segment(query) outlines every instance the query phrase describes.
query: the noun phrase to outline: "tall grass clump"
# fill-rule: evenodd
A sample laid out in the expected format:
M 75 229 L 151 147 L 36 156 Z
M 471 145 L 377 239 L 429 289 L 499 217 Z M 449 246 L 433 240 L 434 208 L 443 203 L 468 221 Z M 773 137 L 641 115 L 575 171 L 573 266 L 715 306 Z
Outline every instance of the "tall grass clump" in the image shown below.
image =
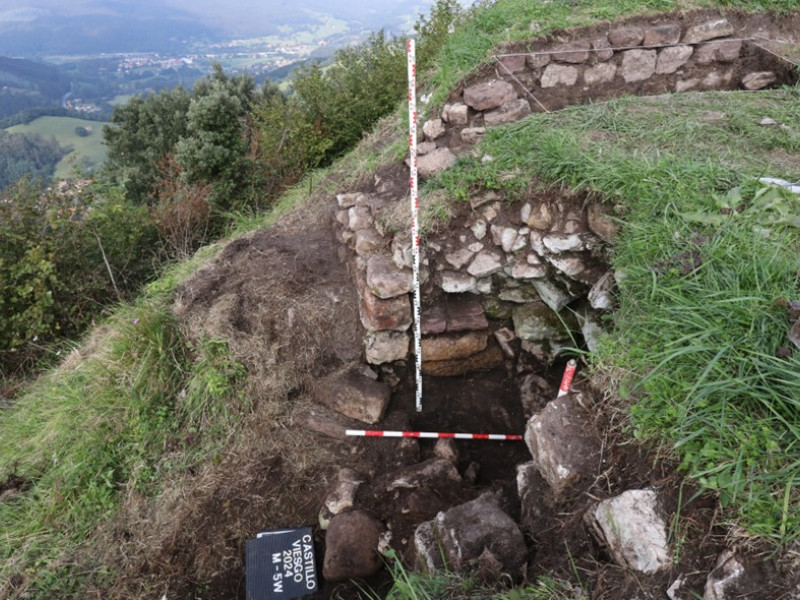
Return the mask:
M 207 339 L 195 346 L 186 341 L 168 307 L 147 301 L 121 309 L 99 333 L 106 337 L 86 356 L 68 357 L 64 365 L 41 379 L 0 416 L 0 482 L 19 482 L 0 503 L 0 580 L 16 579 L 26 586 L 28 597 L 70 597 L 62 583 L 77 578 L 70 558 L 115 511 L 128 494 L 155 495 L 170 477 L 181 473 L 216 450 L 247 407 L 247 401 L 237 392 L 237 384 L 244 376 L 244 368 L 230 358 L 225 342 Z M 84 577 L 101 577 L 103 566 L 94 565 L 82 571 Z M 51 590 L 49 582 L 60 587 Z
M 513 587 L 509 579 L 504 586 L 503 581 L 493 583 L 483 582 L 475 575 L 469 575 L 445 570 L 426 573 L 407 570 L 393 553 L 388 557 L 392 561 L 390 568 L 394 584 L 386 596 L 386 600 L 575 600 L 580 600 L 586 597 L 581 588 L 548 575 L 541 576 L 533 583 L 520 587 Z M 370 596 L 376 600 L 379 596 Z

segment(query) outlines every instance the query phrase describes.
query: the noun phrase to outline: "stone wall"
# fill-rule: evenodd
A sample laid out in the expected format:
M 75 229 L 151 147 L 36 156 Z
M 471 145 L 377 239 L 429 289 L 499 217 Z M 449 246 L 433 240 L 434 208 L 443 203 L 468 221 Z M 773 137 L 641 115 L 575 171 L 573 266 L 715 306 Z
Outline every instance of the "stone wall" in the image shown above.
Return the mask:
M 424 140 L 420 147 L 420 172 L 424 177 L 441 163 L 445 147 L 456 154 L 477 143 L 489 127 L 519 120 L 532 112 L 553 111 L 575 104 L 600 101 L 624 95 L 650 95 L 696 91 L 735 89 L 755 90 L 797 81 L 796 68 L 770 51 L 770 35 L 778 35 L 779 21 L 752 23 L 734 15 L 729 18 L 713 17 L 688 26 L 664 16 L 651 23 L 640 19 L 603 30 L 574 30 L 570 36 L 535 41 L 505 49 L 490 63 L 453 92 L 439 114 L 425 123 L 422 129 Z
M 485 191 L 471 198 L 469 206 L 441 235 L 427 235 L 422 252 L 423 311 L 421 324 L 423 372 L 429 375 L 454 375 L 498 366 L 521 349 L 540 360 L 551 361 L 563 347 L 582 343 L 593 350 L 603 313 L 612 309 L 614 279 L 603 259 L 618 229 L 606 206 L 582 196 L 532 196 L 521 204 L 510 204 L 497 192 Z M 574 30 L 566 37 L 540 39 L 509 49 L 454 91 L 440 112 L 422 124 L 419 167 L 423 179 L 449 167 L 459 154 L 469 151 L 489 127 L 522 119 L 534 111 L 553 110 L 566 105 L 622 95 L 739 88 L 755 90 L 789 81 L 796 76 L 787 64 L 764 49 L 777 25 L 769 15 L 751 23 L 737 12 L 728 19 L 704 12 L 691 18 L 666 16 L 652 22 L 640 19 L 598 29 Z M 378 365 L 407 359 L 411 350 L 411 255 L 409 239 L 382 229 L 382 212 L 407 198 L 407 190 L 381 191 L 377 184 L 374 193 L 338 194 L 336 220 L 338 238 L 353 251 L 350 265 L 359 294 L 367 363 Z

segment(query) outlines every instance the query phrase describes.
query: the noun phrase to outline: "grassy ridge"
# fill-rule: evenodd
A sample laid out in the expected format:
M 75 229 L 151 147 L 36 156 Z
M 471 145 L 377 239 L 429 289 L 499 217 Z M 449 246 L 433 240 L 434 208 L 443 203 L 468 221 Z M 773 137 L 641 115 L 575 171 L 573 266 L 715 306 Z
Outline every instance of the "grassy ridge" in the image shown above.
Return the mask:
M 614 332 L 595 360 L 599 369 L 619 380 L 621 393 L 634 399 L 633 418 L 638 434 L 670 441 L 692 477 L 719 493 L 723 503 L 736 508 L 739 520 L 752 531 L 783 543 L 800 536 L 799 496 L 793 485 L 800 475 L 800 352 L 786 353 L 788 328 L 787 301 L 800 298 L 797 257 L 800 253 L 800 197 L 761 185 L 756 178 L 766 175 L 795 179 L 800 161 L 800 88 L 751 94 L 736 92 L 679 95 L 666 98 L 624 98 L 600 105 L 575 107 L 555 114 L 539 115 L 489 132 L 480 149 L 494 158 L 484 165 L 477 159 L 466 160 L 431 187 L 445 187 L 454 197 L 466 197 L 469 186 L 501 187 L 518 196 L 531 186 L 565 186 L 598 192 L 622 209 L 623 232 L 614 247 L 613 267 L 620 276 L 619 310 L 614 316 Z M 766 115 L 788 126 L 782 129 L 757 124 Z

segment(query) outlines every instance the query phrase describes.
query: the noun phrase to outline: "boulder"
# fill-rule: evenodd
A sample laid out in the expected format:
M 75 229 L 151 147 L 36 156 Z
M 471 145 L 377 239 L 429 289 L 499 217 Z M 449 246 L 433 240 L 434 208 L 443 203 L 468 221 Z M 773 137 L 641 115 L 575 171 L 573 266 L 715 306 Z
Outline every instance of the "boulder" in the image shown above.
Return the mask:
M 609 60 L 613 57 L 614 53 L 606 36 L 602 36 L 591 41 L 591 46 L 594 51 L 593 54 L 597 61 L 604 62 Z
M 313 392 L 314 397 L 317 402 L 345 416 L 370 424 L 374 424 L 380 421 L 390 401 L 391 393 L 389 386 L 384 383 L 373 380 L 354 370 L 349 370 L 343 373 L 336 373 L 328 376 L 319 381 L 314 385 Z
M 360 318 L 363 326 L 369 331 L 406 331 L 412 324 L 411 302 L 408 294 L 388 299 L 379 299 L 367 289 L 359 289 L 360 298 L 359 307 Z
M 456 162 L 456 155 L 448 148 L 438 148 L 418 158 L 417 164 L 418 168 L 418 173 L 421 178 L 428 178 L 451 167 Z
M 517 55 L 502 56 L 498 61 L 500 74 L 521 72 L 525 69 L 526 63 L 526 56 L 522 54 Z
M 582 40 L 566 44 L 563 44 L 551 49 L 551 59 L 558 62 L 567 63 L 578 64 L 586 62 L 589 57 L 590 43 Z
M 353 231 L 370 228 L 374 223 L 371 212 L 369 208 L 365 206 L 352 206 L 348 211 L 348 218 L 347 227 Z
M 410 342 L 407 334 L 403 332 L 387 331 L 376 331 L 367 333 L 365 340 L 366 359 L 369 364 L 381 364 L 406 359 L 408 355 Z
M 579 73 L 578 69 L 572 66 L 557 64 L 550 64 L 545 69 L 542 75 L 540 83 L 542 88 L 552 88 L 560 85 L 569 86 L 575 85 L 577 81 Z
M 475 290 L 476 282 L 476 278 L 469 274 L 456 271 L 442 271 L 440 275 L 441 279 L 440 287 L 447 293 L 460 293 L 469 292 Z
M 434 140 L 440 137 L 446 133 L 446 131 L 443 120 L 439 118 L 426 121 L 423 126 L 423 134 L 427 140 Z
M 445 254 L 444 259 L 449 265 L 455 269 L 460 269 L 466 265 L 471 261 L 475 254 L 474 252 L 467 248 L 460 248 L 461 249 Z
M 644 38 L 642 44 L 645 46 L 652 46 L 673 45 L 679 42 L 681 34 L 681 27 L 676 24 L 663 24 L 644 29 Z
M 421 341 L 421 349 L 423 361 L 439 361 L 466 358 L 483 350 L 487 347 L 488 339 L 488 330 L 481 331 L 469 331 L 465 333 L 453 334 L 446 334 L 435 336 L 423 337 Z
M 596 468 L 600 448 L 591 423 L 590 417 L 579 403 L 578 394 L 569 394 L 549 402 L 544 409 L 529 419 L 524 437 L 538 471 L 557 497 L 571 485 L 592 472 Z
M 771 85 L 777 81 L 777 75 L 771 71 L 764 71 L 760 72 L 753 72 L 743 77 L 742 82 L 743 87 L 748 90 L 757 90 L 762 89 Z
M 468 124 L 468 106 L 462 103 L 455 103 L 451 104 L 447 104 L 443 107 L 442 114 L 442 120 L 454 126 L 462 126 Z
M 414 541 L 418 559 L 424 569 L 430 572 L 445 568 L 458 572 L 477 570 L 496 576 L 506 572 L 516 579 L 522 576 L 528 555 L 523 535 L 515 521 L 502 510 L 491 493 L 486 493 L 476 499 L 438 514 L 435 519 L 421 524 L 415 532 Z
M 487 277 L 502 270 L 503 266 L 503 256 L 497 252 L 489 250 L 478 253 L 473 260 L 467 269 L 468 274 L 477 278 Z
M 326 535 L 326 545 L 323 566 L 323 577 L 329 581 L 344 581 L 349 579 L 369 577 L 379 571 L 383 563 L 377 550 L 379 541 L 384 529 L 383 524 L 367 512 L 360 510 L 356 510 L 337 515 L 331 519 Z
M 584 72 L 584 82 L 591 85 L 602 83 L 607 83 L 613 80 L 617 71 L 617 67 L 611 63 L 600 63 L 592 67 L 588 67 Z
M 424 141 L 417 144 L 417 155 L 420 156 L 427 154 L 433 151 L 437 148 L 437 143 L 433 141 Z
M 412 272 L 408 269 L 397 269 L 392 259 L 383 255 L 371 255 L 367 261 L 366 272 L 366 282 L 368 290 L 374 295 L 381 299 L 389 299 L 410 293 L 412 289 Z
M 368 256 L 382 247 L 384 243 L 383 237 L 373 228 L 358 230 L 355 234 L 354 248 L 357 255 L 362 256 Z
M 674 46 L 662 49 L 659 53 L 655 72 L 658 74 L 670 74 L 674 73 L 689 60 L 694 51 L 693 47 L 688 45 L 682 45 L 678 46 Z
M 547 274 L 547 266 L 540 261 L 536 264 L 532 264 L 529 260 L 525 262 L 518 262 L 514 264 L 511 270 L 511 278 L 521 280 L 544 278 Z M 529 257 L 536 257 L 536 255 L 529 255 Z
M 657 50 L 641 50 L 630 50 L 623 52 L 623 57 L 621 69 L 622 76 L 627 83 L 631 83 L 645 80 L 650 78 L 655 72 L 657 57 Z
M 608 39 L 612 47 L 623 48 L 637 46 L 642 43 L 645 34 L 643 29 L 639 27 L 632 26 L 628 27 L 621 27 L 611 30 L 608 34 Z
M 526 60 L 526 64 L 529 68 L 534 69 L 542 68 L 550 63 L 551 58 L 548 53 L 536 52 L 538 53 L 533 53 L 527 56 Z
M 495 80 L 481 83 L 467 87 L 463 93 L 464 103 L 475 110 L 482 111 L 496 108 L 508 102 L 517 98 L 517 94 L 511 84 L 503 80 Z
M 641 573 L 652 574 L 672 566 L 672 557 L 667 541 L 667 530 L 666 523 L 659 510 L 657 493 L 652 490 L 629 490 L 618 496 L 602 501 L 585 513 L 585 520 L 600 544 L 605 546 L 617 564 Z
M 503 104 L 502 106 L 494 110 L 484 113 L 484 122 L 486 126 L 495 126 L 520 120 L 532 113 L 527 99 L 521 98 Z
M 729 63 L 738 59 L 743 45 L 742 40 L 730 40 L 707 43 L 700 46 L 695 50 L 693 57 L 694 62 L 699 65 L 708 65 L 717 62 Z
M 689 28 L 684 35 L 683 42 L 687 44 L 694 44 L 722 37 L 726 37 L 734 34 L 735 30 L 731 23 L 727 19 L 721 18 L 714 20 L 705 22 Z
M 337 194 L 336 198 L 338 206 L 343 209 L 348 209 L 354 206 L 366 206 L 370 203 L 367 194 L 360 192 L 355 193 L 341 194 Z
M 459 453 L 454 440 L 447 438 L 439 438 L 434 446 L 434 456 L 437 458 L 446 460 L 454 465 L 458 463 L 459 457 Z

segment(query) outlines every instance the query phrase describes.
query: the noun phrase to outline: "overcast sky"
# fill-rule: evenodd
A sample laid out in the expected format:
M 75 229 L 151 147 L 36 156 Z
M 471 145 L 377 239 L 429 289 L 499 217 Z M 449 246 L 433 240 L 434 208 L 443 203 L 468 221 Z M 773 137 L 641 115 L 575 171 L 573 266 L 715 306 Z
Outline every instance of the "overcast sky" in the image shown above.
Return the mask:
M 115 16 L 128 15 L 140 18 L 150 15 L 156 18 L 187 18 L 198 19 L 210 26 L 220 26 L 230 33 L 255 33 L 271 24 L 279 24 L 299 18 L 308 13 L 324 13 L 349 21 L 362 21 L 371 28 L 380 27 L 383 18 L 387 23 L 394 22 L 399 15 L 415 15 L 421 12 L 427 12 L 433 0 L 323 0 L 52 0 L 0 0 L 0 21 L 8 26 L 15 22 L 22 24 L 41 17 L 64 15 L 72 16 L 89 14 Z

